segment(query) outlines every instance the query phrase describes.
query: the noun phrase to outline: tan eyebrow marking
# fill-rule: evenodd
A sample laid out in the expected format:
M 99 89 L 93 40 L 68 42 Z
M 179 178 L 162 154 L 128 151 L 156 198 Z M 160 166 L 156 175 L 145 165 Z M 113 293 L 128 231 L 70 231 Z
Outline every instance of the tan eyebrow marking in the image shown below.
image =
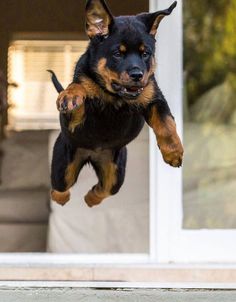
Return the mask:
M 145 45 L 143 44 L 141 44 L 139 48 L 140 52 L 144 52 L 145 50 Z
M 126 53 L 127 49 L 125 45 L 121 44 L 120 47 L 120 52 L 124 53 L 125 51 Z

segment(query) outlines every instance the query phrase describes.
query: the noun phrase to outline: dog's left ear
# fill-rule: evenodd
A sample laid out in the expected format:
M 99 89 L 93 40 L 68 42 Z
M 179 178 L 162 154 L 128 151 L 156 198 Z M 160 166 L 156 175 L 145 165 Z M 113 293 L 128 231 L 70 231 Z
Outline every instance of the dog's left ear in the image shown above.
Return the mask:
M 90 39 L 97 35 L 103 36 L 107 36 L 109 33 L 109 29 L 111 25 L 113 22 L 113 17 L 109 9 L 104 0 L 88 0 L 86 4 L 86 32 Z
M 140 14 L 136 16 L 139 20 L 145 24 L 149 33 L 154 36 L 155 36 L 159 25 L 162 19 L 166 16 L 170 15 L 177 4 L 177 1 L 175 1 L 168 9 L 155 12 L 156 13 L 146 13 Z

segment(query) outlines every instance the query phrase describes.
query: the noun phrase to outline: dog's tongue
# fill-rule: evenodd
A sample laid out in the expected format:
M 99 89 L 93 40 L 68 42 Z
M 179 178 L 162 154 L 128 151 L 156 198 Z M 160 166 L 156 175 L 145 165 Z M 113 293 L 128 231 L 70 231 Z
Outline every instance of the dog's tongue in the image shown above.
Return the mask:
M 129 87 L 128 91 L 129 90 L 135 92 L 139 90 L 139 87 L 133 86 L 134 87 Z

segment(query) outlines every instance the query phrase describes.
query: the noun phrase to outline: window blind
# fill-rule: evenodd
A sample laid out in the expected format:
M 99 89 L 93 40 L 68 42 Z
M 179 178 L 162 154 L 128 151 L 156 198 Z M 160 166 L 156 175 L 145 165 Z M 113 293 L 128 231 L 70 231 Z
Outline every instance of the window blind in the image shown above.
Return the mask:
M 11 43 L 8 53 L 8 78 L 9 82 L 15 82 L 18 86 L 17 88 L 9 87 L 8 94 L 8 98 L 10 106 L 9 113 L 9 127 L 16 130 L 39 129 L 55 129 L 59 128 L 58 117 L 58 112 L 55 103 L 57 97 L 57 93 L 51 82 L 50 75 L 46 70 L 51 68 L 56 74 L 65 88 L 72 80 L 75 64 L 86 48 L 88 43 L 87 41 L 28 41 L 18 40 Z

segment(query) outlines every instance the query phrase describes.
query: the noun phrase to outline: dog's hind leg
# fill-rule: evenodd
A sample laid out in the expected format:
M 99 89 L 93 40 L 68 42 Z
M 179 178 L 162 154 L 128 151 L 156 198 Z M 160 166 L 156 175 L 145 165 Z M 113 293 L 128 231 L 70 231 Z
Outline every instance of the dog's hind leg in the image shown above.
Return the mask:
M 88 206 L 91 207 L 99 204 L 106 198 L 117 193 L 121 187 L 124 181 L 127 157 L 127 151 L 126 147 L 124 147 L 117 151 L 105 150 L 99 153 L 97 157 L 96 156 L 91 160 L 92 166 L 93 166 L 98 177 L 98 183 L 89 191 L 85 197 L 85 200 Z
M 68 202 L 70 198 L 70 194 L 69 189 L 73 186 L 77 179 L 80 171 L 86 161 L 79 153 L 76 149 L 71 148 L 67 143 L 66 145 L 60 133 L 54 146 L 52 162 L 51 169 L 51 182 L 52 186 L 51 195 L 52 200 L 56 201 L 59 205 L 64 205 Z

